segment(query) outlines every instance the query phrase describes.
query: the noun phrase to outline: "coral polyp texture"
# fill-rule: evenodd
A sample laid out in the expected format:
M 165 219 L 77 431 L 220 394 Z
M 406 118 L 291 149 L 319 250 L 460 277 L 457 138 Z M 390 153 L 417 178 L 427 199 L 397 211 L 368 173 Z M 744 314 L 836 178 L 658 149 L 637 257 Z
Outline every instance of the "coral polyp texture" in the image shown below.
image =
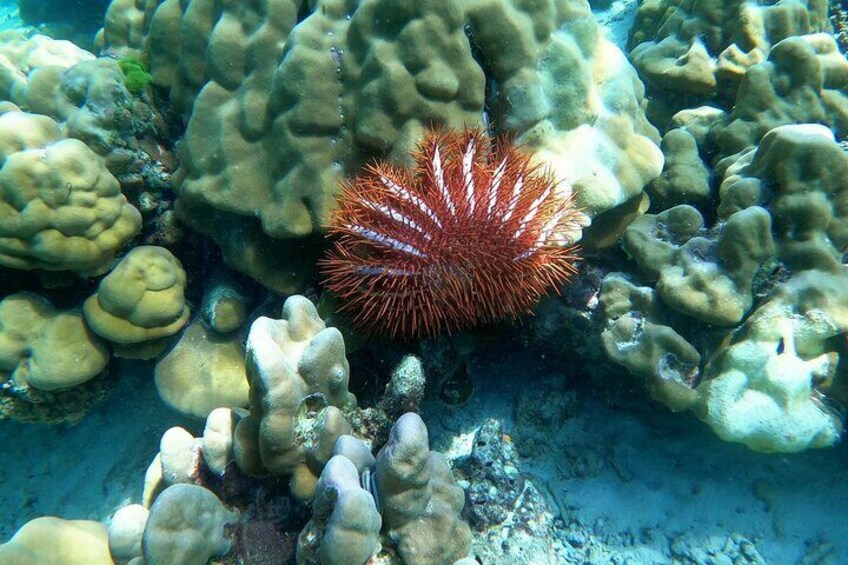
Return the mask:
M 576 272 L 577 247 L 571 243 L 579 229 L 579 211 L 550 173 L 531 163 L 530 156 L 505 139 L 491 141 L 479 130 L 467 129 L 463 131 L 428 131 L 415 156 L 414 170 L 377 162 L 366 167 L 361 175 L 344 185 L 328 234 L 334 240 L 321 266 L 327 287 L 341 298 L 342 309 L 351 312 L 356 326 L 395 337 L 422 337 L 517 316 L 528 311 L 546 292 L 555 291 Z

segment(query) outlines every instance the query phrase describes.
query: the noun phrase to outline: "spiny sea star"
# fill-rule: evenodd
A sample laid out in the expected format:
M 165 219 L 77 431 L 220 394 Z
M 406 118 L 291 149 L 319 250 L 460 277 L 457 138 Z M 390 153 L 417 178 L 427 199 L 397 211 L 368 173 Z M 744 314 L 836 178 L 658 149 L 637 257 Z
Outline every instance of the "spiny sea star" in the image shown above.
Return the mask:
M 577 228 L 579 211 L 570 199 L 561 195 L 551 174 L 532 164 L 529 155 L 507 140 L 491 142 L 479 129 L 460 132 L 428 131 L 415 156 L 415 171 L 380 162 L 366 166 L 362 174 L 343 186 L 338 208 L 331 218 L 329 233 L 332 242 L 326 258 L 319 264 L 327 287 L 340 298 L 343 310 L 352 312 L 355 325 L 392 336 L 415 337 L 428 336 L 524 314 L 547 292 L 556 290 L 576 272 L 577 248 L 566 240 Z

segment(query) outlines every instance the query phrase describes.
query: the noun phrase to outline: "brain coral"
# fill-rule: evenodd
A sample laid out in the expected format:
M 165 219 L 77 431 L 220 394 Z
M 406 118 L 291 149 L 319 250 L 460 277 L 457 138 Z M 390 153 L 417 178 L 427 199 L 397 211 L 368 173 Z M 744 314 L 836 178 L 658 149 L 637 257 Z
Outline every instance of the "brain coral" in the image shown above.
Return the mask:
M 103 160 L 82 142 L 74 139 L 65 139 L 57 123 L 48 117 L 20 112 L 9 112 L 0 116 L 0 257 L 0 265 L 23 269 L 70 270 L 85 274 L 102 272 L 121 247 L 140 230 L 141 216 L 122 194 L 117 180 L 106 168 Z

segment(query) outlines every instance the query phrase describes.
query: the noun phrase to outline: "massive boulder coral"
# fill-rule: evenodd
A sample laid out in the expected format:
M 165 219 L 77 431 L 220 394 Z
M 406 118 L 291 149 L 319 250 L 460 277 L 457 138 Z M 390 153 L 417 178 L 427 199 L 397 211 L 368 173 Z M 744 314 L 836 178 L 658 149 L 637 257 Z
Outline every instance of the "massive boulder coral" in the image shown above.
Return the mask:
M 625 231 L 621 246 L 637 263 L 640 269 L 656 276 L 657 290 L 664 303 L 676 310 L 715 325 L 733 325 L 740 322 L 753 303 L 751 284 L 761 264 L 774 253 L 770 214 L 762 207 L 752 206 L 733 215 L 709 233 L 702 229 L 704 221 L 696 208 L 682 204 L 656 215 L 645 215 L 634 221 Z
M 148 0 L 140 3 L 113 2 L 103 34 L 104 50 L 146 56 L 155 84 L 168 88 L 172 107 L 185 116 L 187 123 L 181 166 L 175 177 L 178 194 L 177 208 L 184 222 L 217 241 L 228 264 L 276 291 L 292 292 L 303 285 L 320 242 L 317 237 L 333 208 L 339 182 L 376 156 L 406 164 L 426 125 L 459 126 L 483 121 L 485 108 L 495 130 L 513 133 L 564 181 L 559 186 L 565 192 L 575 190 L 578 201 L 591 216 L 613 209 L 637 209 L 643 186 L 661 171 L 662 162 L 657 133 L 644 118 L 642 86 L 623 54 L 602 36 L 585 0 L 548 0 L 530 5 L 501 0 L 404 2 L 400 0 L 322 1 L 306 6 L 295 0 L 277 0 L 255 5 L 225 5 L 215 11 L 209 1 L 185 2 Z M 621 220 L 609 222 L 606 231 L 620 229 Z
M 145 563 L 151 565 L 164 565 L 178 563 L 188 565 L 204 565 L 213 557 L 225 554 L 233 541 L 225 533 L 226 524 L 237 522 L 239 515 L 227 509 L 213 493 L 201 486 L 186 484 L 175 484 L 164 490 L 156 499 L 151 508 L 146 522 L 142 539 L 142 549 Z
M 53 39 L 47 36 L 38 34 L 32 35 L 16 30 L 6 30 L 0 33 L 0 99 L 13 100 L 20 90 L 27 85 L 29 72 L 41 67 L 49 66 L 68 68 L 82 62 L 96 59 L 93 54 L 80 48 L 68 41 Z
M 187 327 L 171 350 L 157 363 L 154 375 L 157 389 L 161 398 L 168 406 L 187 416 L 202 419 L 218 407 L 236 408 L 246 408 L 248 404 L 248 394 L 249 390 L 246 373 L 242 336 L 237 333 L 222 336 L 209 329 L 199 321 L 194 321 Z
M 631 373 L 642 378 L 650 395 L 674 411 L 684 410 L 692 407 L 697 398 L 697 393 L 693 390 L 700 376 L 701 356 L 698 350 L 673 328 L 683 326 L 683 321 L 659 301 L 655 289 L 645 286 L 638 286 L 620 274 L 614 273 L 605 277 L 601 289 L 601 312 L 607 324 L 601 336 L 608 359 L 627 368 Z
M 832 404 L 846 401 L 835 365 L 845 350 L 837 336 L 848 331 L 848 273 L 841 260 L 848 246 L 848 217 L 845 210 L 848 157 L 827 128 L 816 123 L 775 127 L 753 148 L 726 161 L 715 226 L 707 231 L 700 211 L 684 205 L 638 219 L 624 232 L 623 245 L 640 267 L 640 276 L 607 275 L 601 291 L 601 306 L 608 325 L 602 336 L 609 357 L 644 378 L 652 395 L 676 410 L 691 408 L 723 438 L 763 451 L 795 451 L 834 444 L 842 433 L 842 418 Z M 717 326 L 730 326 L 730 331 L 719 331 Z M 639 287 L 638 280 L 655 285 Z
M 137 233 L 141 225 L 141 216 L 122 194 L 117 179 L 106 169 L 104 161 L 82 142 L 74 139 L 66 139 L 57 123 L 46 116 L 11 111 L 0 115 L 0 256 L 0 265 L 21 269 L 69 270 L 84 274 L 96 274 L 104 271 L 119 249 Z
M 161 353 L 167 345 L 167 338 L 177 333 L 188 321 L 190 313 L 184 294 L 186 275 L 178 259 L 165 248 L 153 246 L 139 246 L 128 253 L 108 275 L 100 281 L 97 292 L 86 300 L 83 308 L 87 322 L 94 332 L 113 343 L 115 355 L 133 358 L 149 359 Z
M 136 109 L 125 83 L 125 76 L 117 61 L 106 58 L 80 62 L 68 68 L 51 65 L 36 68 L 28 73 L 26 83 L 19 86 L 9 99 L 26 111 L 47 115 L 62 123 L 67 136 L 83 141 L 95 152 L 107 158 L 111 170 L 118 169 L 119 159 L 116 146 L 126 145 L 136 133 L 143 133 L 137 122 L 144 120 L 148 122 L 152 121 L 152 113 L 133 115 Z
M 0 37 L 0 99 L 12 102 L 25 111 L 49 116 L 60 124 L 66 137 L 82 140 L 89 148 L 106 159 L 107 168 L 127 186 L 137 185 L 141 176 L 156 190 L 164 187 L 164 167 L 159 161 L 164 150 L 157 144 L 162 124 L 152 107 L 136 92 L 130 92 L 131 80 L 122 69 L 120 62 L 110 58 L 99 58 L 66 42 L 53 40 L 39 35 L 28 38 L 24 35 L 4 32 Z
M 341 180 L 357 171 L 370 156 L 389 154 L 404 162 L 426 125 L 436 123 L 457 126 L 479 120 L 483 105 L 484 77 L 471 56 L 463 31 L 462 14 L 456 3 L 420 2 L 401 9 L 390 2 L 376 0 L 362 3 L 327 2 L 292 30 L 277 68 L 271 63 L 270 91 L 262 78 L 263 68 L 246 68 L 241 76 L 229 72 L 229 67 L 207 66 L 211 79 L 196 98 L 181 151 L 182 161 L 178 176 L 178 211 L 190 226 L 213 237 L 221 244 L 228 262 L 268 285 L 284 291 L 297 288 L 301 281 L 265 281 L 261 265 L 240 264 L 246 259 L 269 262 L 274 255 L 269 253 L 233 258 L 241 245 L 222 230 L 255 217 L 261 231 L 242 231 L 257 246 L 269 237 L 290 239 L 311 236 L 326 222 Z M 293 265 L 283 270 L 275 267 L 278 276 L 304 269 L 296 264 L 298 254 L 290 251 L 284 259 Z M 377 14 L 395 12 L 391 26 L 379 26 Z M 227 31 L 227 19 L 222 19 L 211 36 L 214 41 Z M 303 245 L 296 240 L 276 247 L 282 251 Z M 263 122 L 245 118 L 251 115 L 267 115 Z
M 72 387 L 85 382 L 104 371 L 109 359 L 108 349 L 85 325 L 82 315 L 78 310 L 58 311 L 45 299 L 35 294 L 19 293 L 5 298 L 0 304 L 0 368 L 8 381 L 20 388 L 32 387 L 44 391 L 54 391 Z M 75 359 L 72 364 L 67 364 L 67 359 Z
M 407 565 L 435 565 L 453 562 L 466 556 L 470 548 L 471 534 L 469 527 L 460 517 L 464 502 L 464 491 L 454 484 L 450 468 L 443 454 L 430 450 L 427 429 L 422 419 L 416 413 L 407 413 L 398 420 L 392 429 L 388 442 L 377 455 L 375 478 L 376 486 L 380 494 L 383 520 L 389 536 L 397 545 L 400 554 Z
M 842 415 L 829 403 L 824 393 L 834 382 L 839 355 L 827 346 L 827 341 L 848 329 L 848 276 L 807 271 L 779 287 L 767 303 L 757 310 L 705 370 L 705 383 L 698 388 L 699 402 L 697 409 L 719 436 L 726 440 L 742 442 L 755 450 L 789 452 L 832 445 L 840 439 L 843 431 Z
M 255 475 L 279 474 L 291 476 L 291 492 L 295 497 L 306 500 L 312 496 L 321 470 L 329 459 L 337 438 L 351 431 L 343 413 L 356 407 L 356 399 L 348 390 L 349 369 L 343 338 L 336 328 L 327 328 L 309 299 L 295 295 L 286 300 L 280 321 L 262 317 L 253 322 L 247 341 L 247 368 L 250 387 L 250 415 L 240 420 L 236 428 L 234 448 L 236 462 L 243 471 Z
M 543 2 L 532 4 L 494 0 L 472 0 L 465 3 L 471 42 L 482 54 L 489 81 L 498 85 L 487 105 L 492 107 L 491 118 L 502 130 L 516 132 L 518 140 L 534 152 L 535 159 L 550 168 L 563 183 L 560 189 L 572 191 L 579 206 L 592 217 L 620 207 L 641 196 L 645 184 L 658 175 L 664 159 L 658 147 L 659 135 L 643 115 L 644 90 L 641 82 L 621 51 L 606 38 L 597 24 L 586 3 L 575 1 Z
M 7 417 L 23 421 L 53 422 L 77 421 L 91 404 L 102 396 L 104 384 L 96 382 L 105 369 L 109 360 L 109 351 L 103 342 L 89 330 L 78 310 L 57 310 L 45 299 L 32 293 L 18 293 L 4 298 L 0 303 L 0 418 Z
M 778 126 L 805 123 L 819 123 L 827 125 L 842 138 L 848 135 L 848 62 L 840 51 L 832 35 L 826 33 L 786 38 L 772 48 L 768 60 L 746 69 L 727 124 L 716 124 L 711 134 L 722 155 L 727 156 L 756 145 L 767 132 Z
M 114 563 L 109 551 L 107 529 L 103 523 L 87 520 L 66 520 L 56 517 L 47 516 L 34 519 L 24 524 L 8 542 L 0 545 L 0 562 L 11 565 L 21 565 L 37 563 L 49 563 L 57 565 L 110 565 Z
M 769 3 L 741 2 L 737 0 L 717 0 L 710 2 L 699 2 L 695 0 L 648 0 L 639 5 L 629 39 L 630 57 L 643 79 L 660 92 L 660 103 L 694 97 L 702 100 L 716 96 L 722 99 L 732 99 L 741 78 L 749 67 L 766 60 L 773 45 L 785 38 L 830 30 L 826 0 L 805 0 Z
M 773 216 L 773 230 L 778 258 L 792 271 L 817 270 L 839 273 L 844 271 L 842 257 L 848 247 L 848 211 L 845 206 L 848 195 L 848 186 L 844 183 L 848 170 L 848 159 L 844 150 L 835 140 L 832 130 L 818 124 L 801 124 L 777 127 L 764 136 L 758 147 L 742 154 L 727 168 L 719 190 L 721 200 L 717 210 L 721 218 L 731 218 L 738 212 L 753 206 L 766 206 Z

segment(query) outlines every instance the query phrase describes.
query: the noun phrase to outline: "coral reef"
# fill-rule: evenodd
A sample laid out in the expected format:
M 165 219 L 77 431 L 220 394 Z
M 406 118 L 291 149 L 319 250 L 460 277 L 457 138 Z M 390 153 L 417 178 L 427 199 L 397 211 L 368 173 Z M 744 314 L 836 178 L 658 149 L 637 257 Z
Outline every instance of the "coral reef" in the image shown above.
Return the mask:
M 470 548 L 471 535 L 468 526 L 460 517 L 464 502 L 464 491 L 454 484 L 450 468 L 444 456 L 438 452 L 430 451 L 427 430 L 423 421 L 415 412 L 402 415 L 393 428 L 388 441 L 376 456 L 375 481 L 381 503 L 383 521 L 389 536 L 396 544 L 403 560 L 410 565 L 432 565 L 452 562 L 465 556 Z
M 16 293 L 0 300 L 0 416 L 14 418 L 18 420 L 53 423 L 79 420 L 89 406 L 101 398 L 108 387 L 104 374 L 109 358 L 109 349 L 86 326 L 79 310 L 57 310 L 45 299 L 32 293 Z
M 617 274 L 606 276 L 601 293 L 602 312 L 608 324 L 601 337 L 610 358 L 645 378 L 651 394 L 675 410 L 691 408 L 723 438 L 744 443 L 755 450 L 789 452 L 834 444 L 842 435 L 842 416 L 829 403 L 842 397 L 838 387 L 833 387 L 839 348 L 832 339 L 848 330 L 842 287 L 847 277 L 842 258 L 848 243 L 843 202 L 845 190 L 842 181 L 848 158 L 828 128 L 817 124 L 782 125 L 767 132 L 758 145 L 724 160 L 724 176 L 718 191 L 717 223 L 709 230 L 700 211 L 682 204 L 655 215 L 649 214 L 633 222 L 625 231 L 621 244 L 640 269 L 638 278 L 654 286 L 642 286 Z M 779 54 L 782 45 L 808 45 L 788 38 L 771 51 Z M 788 275 L 769 280 L 768 272 Z M 732 328 L 728 334 L 718 331 L 721 326 Z M 712 127 L 722 135 L 721 124 Z
M 7 542 L 0 545 L 0 559 L 5 563 L 17 564 L 45 562 L 53 562 L 68 565 L 98 564 L 109 565 L 113 563 L 110 555 L 106 526 L 99 522 L 87 520 L 66 520 L 54 517 L 40 517 L 27 523 Z
M 0 265 L 21 269 L 69 270 L 87 274 L 98 274 L 106 269 L 117 252 L 141 227 L 141 215 L 125 198 L 115 177 L 106 169 L 104 161 L 81 141 L 66 138 L 56 122 L 45 116 L 15 111 L 0 114 Z
M 40 26 L 0 32 L 0 416 L 24 451 L 44 458 L 2 467 L 0 478 L 21 508 L 5 527 L 0 563 L 229 563 L 390 564 L 706 562 L 762 563 L 791 544 L 804 547 L 793 563 L 846 562 L 847 547 L 826 508 L 799 538 L 796 508 L 778 509 L 772 488 L 805 481 L 809 500 L 841 505 L 831 475 L 816 481 L 793 453 L 838 445 L 844 438 L 848 387 L 848 61 L 844 52 L 845 11 L 824 1 L 574 0 L 112 0 L 94 42 L 80 37 L 107 2 L 21 1 L 21 17 Z M 56 447 L 114 386 L 126 402 L 145 390 L 170 410 L 153 435 L 144 410 L 97 410 L 96 435 L 114 442 L 102 505 L 95 512 L 46 502 L 9 479 L 56 472 Z M 627 55 L 613 44 L 591 10 L 634 10 Z M 97 464 L 87 441 L 75 449 L 77 498 L 98 498 L 87 478 Z M 803 456 L 836 467 L 845 447 Z M 127 489 L 129 471 L 149 464 L 136 494 Z M 33 442 L 31 422 L 61 425 Z M 125 438 L 119 419 L 150 428 Z M 37 514 L 106 518 L 104 524 Z M 681 414 L 664 414 L 648 397 Z M 708 506 L 721 496 L 725 515 Z
M 376 156 L 406 165 L 426 126 L 459 127 L 481 123 L 484 109 L 496 130 L 515 135 L 568 186 L 574 187 L 576 202 L 594 216 L 610 210 L 602 235 L 620 231 L 623 213 L 637 205 L 644 185 L 660 172 L 662 161 L 657 134 L 642 114 L 642 87 L 622 53 L 601 35 L 584 0 L 552 0 L 525 7 L 504 1 L 403 3 L 395 0 L 371 0 L 357 3 L 329 0 L 307 8 L 292 0 L 279 0 L 263 7 L 227 6 L 216 12 L 198 2 L 189 10 L 175 2 L 149 0 L 138 5 L 114 1 L 107 15 L 103 36 L 104 52 L 146 59 L 155 85 L 168 89 L 171 107 L 188 122 L 176 179 L 178 214 L 190 227 L 215 239 L 229 265 L 276 291 L 289 293 L 301 289 L 317 251 L 314 237 L 328 222 L 341 181 Z M 575 88 L 562 88 L 555 76 L 573 75 Z M 379 25 L 377 14 L 392 14 L 391 25 Z M 306 11 L 299 24 L 296 19 L 298 7 Z
M 247 369 L 250 386 L 250 415 L 240 420 L 235 431 L 235 457 L 240 468 L 249 474 L 264 476 L 270 473 L 291 476 L 291 489 L 294 496 L 301 499 L 312 497 L 321 469 L 329 459 L 337 438 L 351 431 L 343 413 L 356 407 L 356 398 L 348 390 L 349 367 L 345 354 L 344 342 L 338 329 L 326 327 L 311 302 L 304 297 L 295 295 L 286 300 L 280 321 L 262 317 L 253 322 L 247 341 Z
M 239 334 L 233 333 L 228 336 L 222 336 L 209 329 L 202 322 L 194 321 L 187 326 L 175 345 L 156 365 L 154 376 L 160 396 L 165 403 L 180 413 L 201 419 L 206 418 L 212 410 L 220 407 L 235 408 L 246 408 L 248 404 L 248 387 L 242 339 Z

